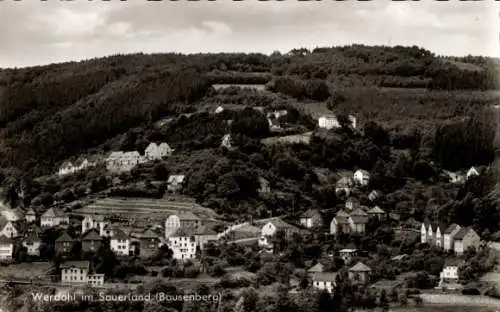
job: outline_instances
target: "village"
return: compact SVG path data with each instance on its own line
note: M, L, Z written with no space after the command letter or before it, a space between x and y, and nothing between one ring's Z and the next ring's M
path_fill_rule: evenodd
M401 225L397 214L387 213L375 203L381 192L369 188L371 175L367 170L359 169L352 173L341 176L336 183L334 191L345 199L345 206L333 208L334 215L330 220L324 215L331 215L332 211L323 211L311 209L297 215L227 222L211 210L201 206L193 199L183 195L183 188L186 178L182 173L171 174L165 182L167 187L162 199L110 197L98 198L78 209L69 211L66 206L55 206L42 211L29 206L26 210L4 206L0 212L0 260L4 268L17 265L25 261L32 263L43 261L41 255L50 254L58 259L57 276L50 275L50 282L67 287L78 287L84 285L95 287L105 287L119 282L116 277L110 279L105 272L97 272L91 261L94 255L108 248L118 260L149 259L168 254L179 263L194 262L203 262L205 249L218 244L234 244L253 245L259 253L272 255L276 253L277 242L281 239L289 241L298 236L306 237L312 233L324 235L325 240L337 239L343 235L366 235L370 223L389 224L396 233L409 233L418 238L420 244L436 250L443 250L447 256L436 287L442 291L453 291L462 289L458 273L465 263L464 252L490 247L472 228L458 224L442 224L438 219L415 221ZM342 248L324 251L321 257L342 259L342 265L335 271L327 270L321 262L312 263L307 270L308 284L314 288L332 293L341 275L339 269L347 269L347 277L353 285L363 285L367 287L379 287L382 278L373 276L374 267L367 265L375 255L355 247L351 241ZM174 151L166 142L149 144L142 155L137 151L114 151L105 159L93 156L63 163L56 175L62 177L103 164L110 175L130 171L137 165L169 157ZM480 170L473 167L462 173L443 172L451 184L460 184L481 174ZM343 127L335 115L325 115L318 118L318 131L326 131ZM287 114L286 110L269 112L267 116L270 128L279 129L279 123L273 121ZM272 192L269 182L260 177L260 192L263 197ZM23 279L10 277L11 282L31 282L49 277L32 275ZM226 134L221 141L221 148L233 149L231 134ZM411 256L406 253L391 256L391 262L397 263ZM351 114L348 118L349 127L355 131L357 122ZM355 194L361 193L369 200L362 204ZM218 114L225 110L220 106L213 113ZM45 234L49 231L52 235L48 241Z

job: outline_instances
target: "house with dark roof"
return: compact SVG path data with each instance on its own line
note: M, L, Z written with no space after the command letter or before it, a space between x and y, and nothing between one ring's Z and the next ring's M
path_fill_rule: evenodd
M361 209L357 208L349 214L349 222L351 229L352 232L359 233L364 233L365 231L365 227L369 220L369 218L368 214Z
M385 219L386 215L385 211L380 208L381 207L375 206L367 211L368 216L371 218L375 218L379 220L381 220Z
M349 269L348 274L349 278L353 284L364 284L368 283L371 273L372 269L367 266L361 262L358 262L358 263Z
M104 274L91 274L91 267L89 261L68 261L60 264L61 272L61 284L66 285L82 285L99 286L104 284Z
M350 233L351 227L350 229L349 215L345 211L341 210L337 212L335 216L332 220L330 224L330 233L332 234L345 233Z
M337 273L335 272L317 272L315 273L311 273L310 275L312 282L312 286L317 289L321 290L325 290L329 292L329 293L333 293L334 290L336 285L336 281Z
M32 207L29 207L25 215L25 219L27 223L31 223L36 222L36 214Z
M99 234L99 233L96 229L92 228L85 233L84 234L82 238L82 251L87 252L97 252L100 247L102 243L102 238Z
M147 229L147 230L141 233L136 234L135 237L139 240L140 256L143 257L148 257L152 255L157 251L160 241L160 236L151 229Z
M300 216L300 224L305 227L307 228L322 227L323 225L323 217L320 211L316 209L309 209Z
M472 247L477 249L479 247L481 239L479 235L470 227L464 227L459 230L455 235L453 239L454 239L454 252L459 255L463 254L466 250Z
M455 289L461 287L458 285L459 279L459 273L460 267L464 265L464 261L460 259L447 259L444 264L443 269L440 274L440 278L438 288Z
M317 273L324 272L324 265L319 262L318 263L313 266L314 267L309 268L307 272L310 273Z
M64 225L68 225L69 223L69 216L68 216L59 209L54 207L50 207L52 208L47 209L43 215L41 217L40 223L41 227L54 227Z
M129 256L131 252L130 247L130 238L125 232L118 228L113 228L113 235L110 239L110 249L118 256Z
M194 233L195 241L200 250L203 250L206 243L211 242L217 241L218 237L218 233L211 228L205 225L203 225L199 227L194 229Z
M453 223L446 228L444 233L444 237L443 246L445 251L454 250L454 237L458 232L461 228L458 224Z
M68 254L72 251L73 247L76 242L76 240L71 237L67 232L63 232L55 241L55 251L63 255Z
M201 218L189 211L183 211L178 213L168 216L165 222L165 237L167 238L175 231L180 228L196 228L201 226Z

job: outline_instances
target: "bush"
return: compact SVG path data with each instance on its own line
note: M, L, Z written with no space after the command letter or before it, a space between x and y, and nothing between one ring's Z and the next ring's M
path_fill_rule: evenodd
M481 295L481 293L479 289L473 287L463 288L462 293L464 295Z

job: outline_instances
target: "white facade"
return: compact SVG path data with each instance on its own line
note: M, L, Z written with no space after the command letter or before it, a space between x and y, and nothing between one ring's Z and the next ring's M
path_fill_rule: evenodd
M123 256L128 256L130 253L130 239L123 237L112 237L110 240L110 248L116 255Z
M364 170L358 170L354 173L353 178L358 184L364 186L368 185L370 178L370 176L368 172Z
M68 268L61 268L61 283L66 284L89 284L93 286L104 285L104 274L88 274L88 268L78 267L70 267Z
M141 156L137 151L125 152L120 151L111 153L109 157L106 160L106 167L108 171L115 172L122 172L129 171L137 165L146 161L146 158Z
M305 227L308 228L312 228L313 226L313 218L311 217L301 217L300 220L300 224Z
M454 265L447 265L449 266L445 266L440 274L441 281L450 281L457 282L459 277L459 270L458 266Z
M448 251L454 249L454 237L456 233L460 230L460 226L457 225L454 230L449 233L445 233L444 236L444 245L443 243L444 250Z
M466 175L467 180L468 179L474 176L479 176L479 173L475 167L471 167L468 171Z
M160 143L162 144L158 145L155 143L150 143L148 147L145 150L145 158L149 161L158 159L162 159L164 157L171 155L172 151L173 151L167 143Z
M336 285L335 280L335 274L333 273L316 273L312 275L312 286L317 289L321 290L325 290L329 292L329 293L333 293L334 289Z
M86 216L85 216L82 222L82 229L81 233L83 234L87 232L88 230L93 229L97 229L99 233L99 236L113 236L111 235L106 235L105 230L106 225L108 225L108 222L96 220L92 216L88 215Z
M11 238L12 237L17 237L18 235L18 233L12 222L8 221L7 221L3 227L3 228L0 229L0 236L3 236Z
M268 223L264 225L261 231L261 236L272 236L276 233L277 229L273 223L272 222L268 222Z
M357 119L352 115L350 115L349 114L348 119L350 122L352 128L356 129L357 125Z
M319 117L318 122L319 129L320 128L326 129L328 130L336 128L340 128L341 126L336 116L330 115L328 116L323 116Z
M220 106L216 108L214 112L216 114L222 113L224 110L225 109L221 106Z
M3 260L3 261L7 260L11 260L13 257L13 244L11 240L9 239L5 239L4 237L0 237L0 261Z
M172 236L168 238L169 243L169 247L173 252L173 258L176 259L181 260L194 259L196 255L196 247L197 245L195 241L194 237L184 236Z
M41 216L40 223L41 227L55 227L61 225L65 225L69 224L69 217L52 208L50 208Z
M422 244L426 244L427 242L427 231L426 224L424 223L422 223L420 232L421 234L421 242Z
M231 136L230 134L226 134L222 139L221 146L228 148L228 149L232 147L232 143Z
M26 240L22 242L22 244L27 250L27 254L31 256L39 256L40 254L40 250L41 242L40 240L26 241Z

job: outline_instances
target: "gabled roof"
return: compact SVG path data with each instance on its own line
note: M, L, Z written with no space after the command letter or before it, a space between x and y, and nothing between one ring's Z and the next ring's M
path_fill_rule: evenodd
M101 241L102 239L99 234L97 230L93 228L89 230L83 235L82 241Z
M30 209L29 207L26 213L26 215L36 215L35 210L34 212L33 208L30 207Z
M170 175L168 179L167 183L172 184L182 183L184 181L185 175Z
M367 213L362 210L363 209L358 208L354 209L349 215L352 217L353 216L367 216Z
M13 244L13 240L10 238L3 235L0 235L0 244Z
M60 210L54 207L52 207L48 209L43 213L42 217L65 217L65 214Z
M368 223L369 219L369 217L368 216L356 215L351 215L350 218L354 224L364 224Z
M450 234L458 228L459 230L460 228L460 226L458 224L454 223L450 225L445 229L444 234Z
M316 209L309 209L300 216L303 218L313 218L315 216L321 216L321 213Z
M90 264L90 262L88 261L69 261L62 263L60 266L61 269L72 268L86 269L89 270Z
M337 223L342 224L346 224L350 221L348 221L349 216L345 211L341 210L339 210L336 214L334 218L335 219Z
M318 263L309 269L308 270L309 273L317 273L324 272L324 266L320 263L318 261Z
M193 213L189 211L184 211L177 215L178 216L180 220L191 221L200 220L200 218L196 215Z
M74 240L67 232L63 232L55 241L56 242L73 242Z
M151 238L158 238L158 234L157 234L151 229L147 229L147 230L139 235L139 238L143 239L146 238L146 239Z
M475 232L472 228L468 227L464 227L459 230L454 237L454 240L460 240L464 238L469 232Z
M129 239L128 235L125 234L125 232L118 228L114 228L113 231L113 235L111 239L112 240L125 240Z
M25 239L24 241L27 243L30 243L41 242L41 239L34 233L30 233Z
M384 212L380 207L376 206L372 208L366 213L371 214L385 214L385 210Z
M361 262L358 262L358 263L349 269L349 271L354 272L370 272L371 270L371 268L370 268Z
M312 274L311 275L311 279L314 281L334 282L336 282L336 278L337 274L336 272L317 272Z

